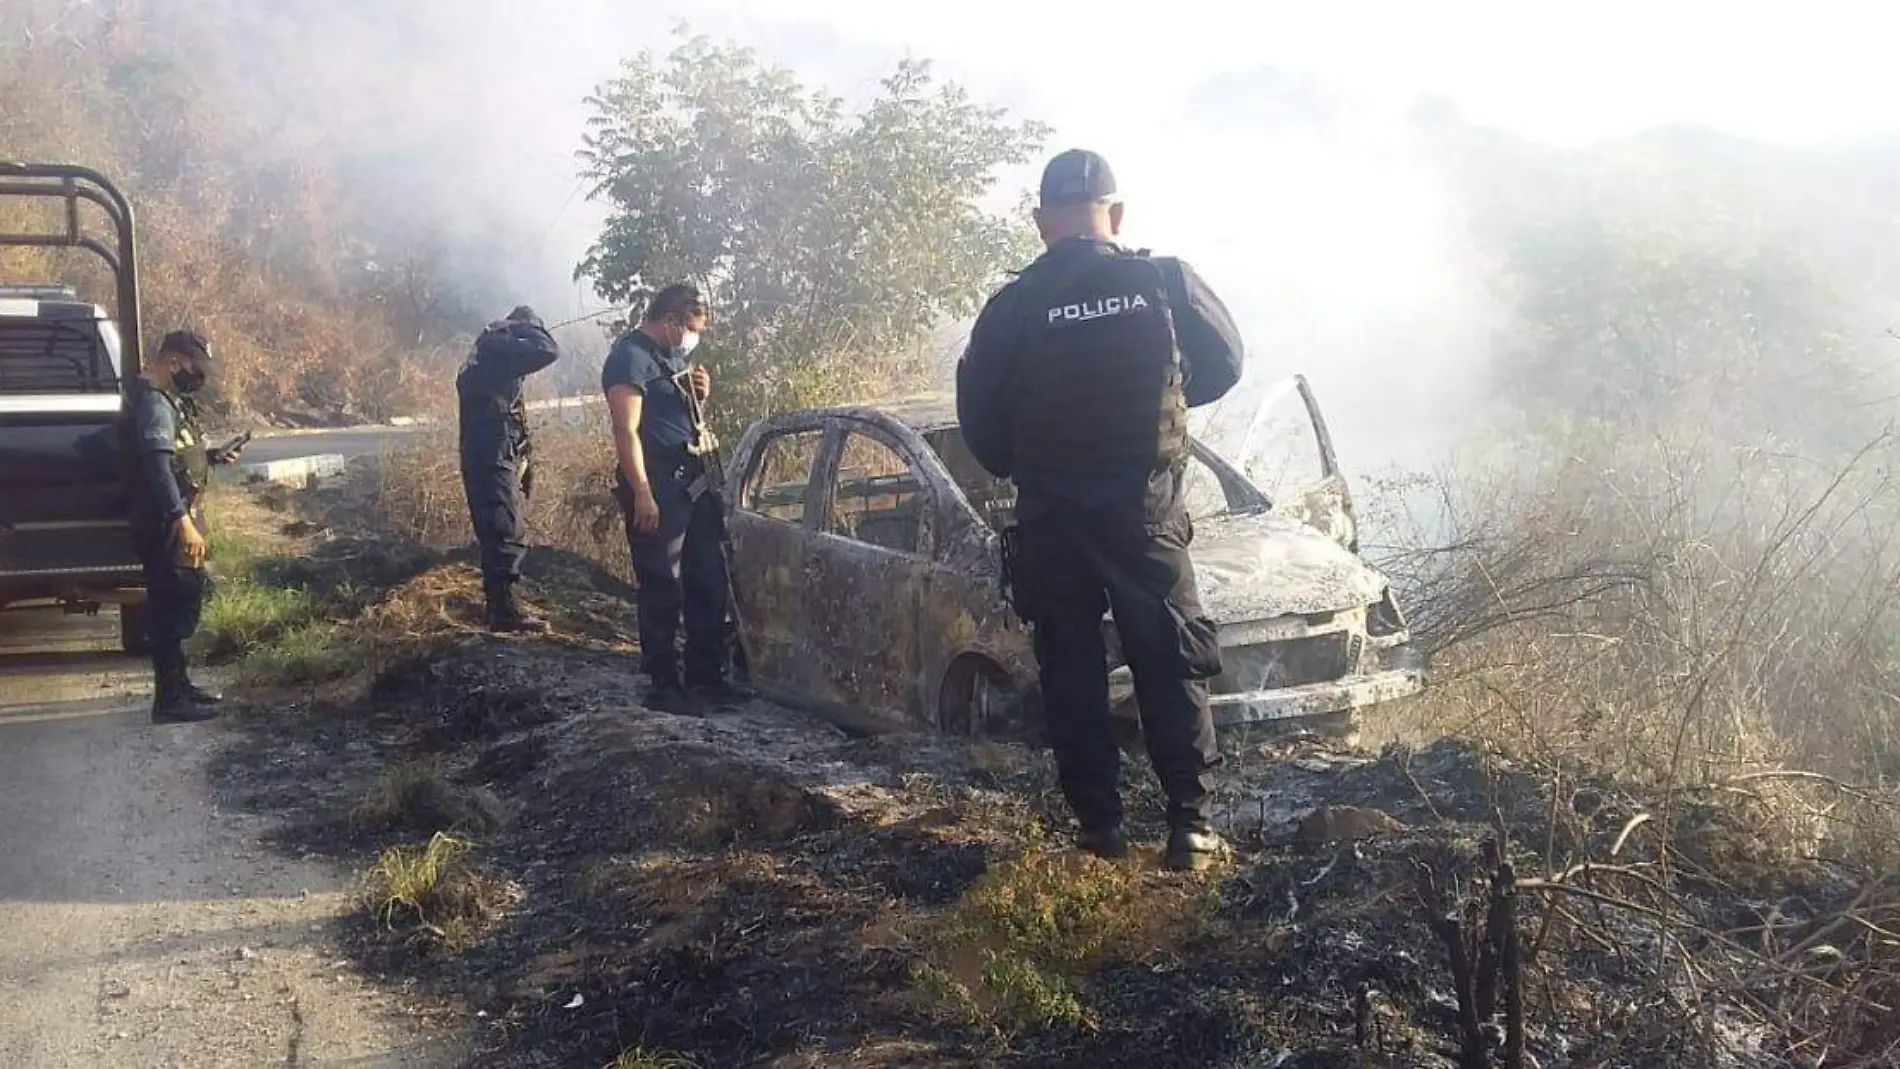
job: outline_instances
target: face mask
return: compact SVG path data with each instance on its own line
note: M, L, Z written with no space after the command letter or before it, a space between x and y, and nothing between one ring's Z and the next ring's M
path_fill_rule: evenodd
M695 348L699 341L699 333L692 331L686 331L682 335L679 347L682 355L690 354Z
M206 381L206 376L203 370L194 367L181 369L175 372L172 377L173 386L180 394L188 394L195 393L203 387Z

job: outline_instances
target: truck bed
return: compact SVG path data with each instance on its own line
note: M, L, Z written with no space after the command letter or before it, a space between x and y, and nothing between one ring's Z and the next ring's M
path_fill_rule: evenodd
M115 333L101 311L75 302L7 300L0 310L0 604L55 598L83 602L111 600L143 582L130 534L125 469L118 436L122 415Z

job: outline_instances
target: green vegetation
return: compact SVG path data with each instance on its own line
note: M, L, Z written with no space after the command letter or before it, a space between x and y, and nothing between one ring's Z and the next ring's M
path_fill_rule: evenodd
M1144 961L1173 952L1198 934L1217 904L1217 883L1198 879L1159 879L1134 864L1108 862L1080 852L1058 849L1033 825L1024 834L1019 855L995 866L948 910L925 921L919 940L924 956L912 973L918 992L960 1017L1007 1031L1056 1025L1087 1029L1092 1023L1075 985L1107 965Z
M210 555L217 578L189 647L191 655L208 663L236 663L235 681L246 689L269 690L309 687L345 678L365 668L368 648L360 636L334 620L336 607L302 587L270 583L266 565L282 541L281 536L262 536L257 529L258 506L246 498L244 489L233 487L216 494L208 504Z
M405 926L426 935L451 951L465 948L519 896L518 888L484 874L473 861L474 842L438 831L422 846L395 846L385 850L364 876L363 900L381 923L393 929Z
M1010 122L1002 110L979 105L960 86L934 84L927 63L907 61L882 82L878 96L858 112L742 48L691 36L664 58L642 53L591 99L596 112L586 144L587 179L613 209L605 230L578 270L604 297L635 302L661 282L688 278L703 285L713 303L713 328L702 351L722 385L721 414L734 421L793 406L913 385L930 369L925 345L933 328L974 313L1008 269L1027 262L1039 247L1025 217L994 216L980 207L998 168L1032 160L1048 132L1041 124Z

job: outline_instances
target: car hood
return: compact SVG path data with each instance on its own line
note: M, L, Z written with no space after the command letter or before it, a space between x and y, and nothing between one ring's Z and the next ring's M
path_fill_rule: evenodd
M1197 520L1190 552L1204 609L1218 623L1233 624L1292 614L1314 614L1360 607L1379 601L1389 581L1355 554L1308 526L1289 517L1265 513L1249 515L1223 516Z

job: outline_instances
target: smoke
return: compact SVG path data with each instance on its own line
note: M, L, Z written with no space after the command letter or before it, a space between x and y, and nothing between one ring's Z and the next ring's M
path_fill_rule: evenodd
M357 267L389 268L394 255L426 255L439 285L466 305L470 331L521 302L531 303L549 323L577 318L601 306L572 276L574 265L599 228L602 213L586 199L574 160L586 114L582 99L612 68L621 51L614 41L546 12L496 0L415 0L396 5L367 0L292 0L266 5L224 0L198 0L202 23L223 44L232 107L257 130L264 150L293 160L301 154L334 161L356 233L367 240ZM569 348L600 349L599 329L584 323L561 332Z
M981 66L982 56L931 56L981 97L1057 125L1055 149L1082 142L1105 152L1122 178L1133 241L1188 258L1221 293L1243 327L1251 354L1247 378L1214 416L1217 430L1248 419L1263 388L1290 373L1306 373L1319 394L1349 469L1416 462L1442 438L1445 411L1471 412L1472 375L1489 311L1458 242L1458 220L1430 172L1413 154L1402 115L1379 113L1310 77L1274 69L1247 70L1169 92L1087 84ZM281 161L334 160L355 232L366 239L354 267L389 269L397 256L422 256L465 310L468 330L526 300L552 324L596 312L603 303L571 275L605 216L587 197L575 159L590 111L584 99L635 51L670 47L674 25L663 13L633 19L609 0L554 0L529 6L508 0L287 0L267 5L231 0L157 0L154 10L188 12L222 58L232 116L255 133L256 152ZM887 38L855 37L850 26L773 16L741 7L692 11L693 29L753 44L765 56L853 100L868 93L907 51ZM598 320L563 329L562 341L584 352L558 384L563 391L588 390L604 338ZM1033 166L1001 177L992 207L1010 208L1036 178Z
M1270 389L1297 373L1310 381L1346 472L1364 477L1390 468L1421 470L1489 421L1486 358L1491 338L1507 309L1498 302L1470 237L1464 197L1436 165L1406 110L1329 90L1313 75L1264 68L1214 79L1192 90L1180 111L1198 117L1181 132L1187 152L1129 155L1125 185L1133 241L1168 239L1167 252L1183 256L1222 296L1243 332L1249 354L1241 385L1202 417L1210 444L1234 452L1243 464L1261 460L1258 436L1249 448L1244 431L1259 420ZM1283 395L1266 418L1295 432L1303 421L1296 396Z
M1270 49L1246 31L1260 20L1230 9L1212 40L1202 19L1159 20L1147 52L1197 56L1196 64L1108 60L1096 45L1129 29L1116 19L1083 25L1056 11L990 4L1013 20L1002 38L972 11L939 22L889 6L839 3L795 16L745 0L679 10L699 32L735 39L854 101L907 54L925 55L981 98L1056 127L1050 151L1083 144L1109 157L1128 202L1129 243L1188 259L1222 296L1240 324L1250 354L1243 384L1217 409L1198 414L1215 445L1239 448L1270 385L1296 372L1310 379L1349 474L1425 469L1500 420L1489 379L1496 332L1515 310L1497 293L1493 248L1472 237L1473 189L1442 170L1416 96L1435 79L1466 79L1465 69L1420 66L1431 50L1362 41L1345 55L1305 17L1280 24ZM587 197L574 159L589 118L585 97L634 52L671 46L674 11L629 9L610 0L407 0L397 5L373 0L123 0L125 6L190 13L224 58L230 106L256 133L259 150L289 160L335 159L372 262L394 250L428 249L446 285L467 302L470 329L524 300L556 323L600 310L601 302L571 275L605 216ZM588 392L603 333L595 320L561 332L589 358L570 362L561 389ZM1036 178L1033 166L1003 175L989 207L1009 209ZM1327 75L1246 58L1269 54L1309 56ZM1557 118L1582 131L1589 101L1577 96ZM1593 111L1629 126L1632 96ZM1524 100L1554 98L1561 86L1530 80ZM1530 105L1492 92L1492 111L1521 112ZM959 348L954 327L930 346L947 354ZM1439 16L1418 15L1418 32L1434 29Z

